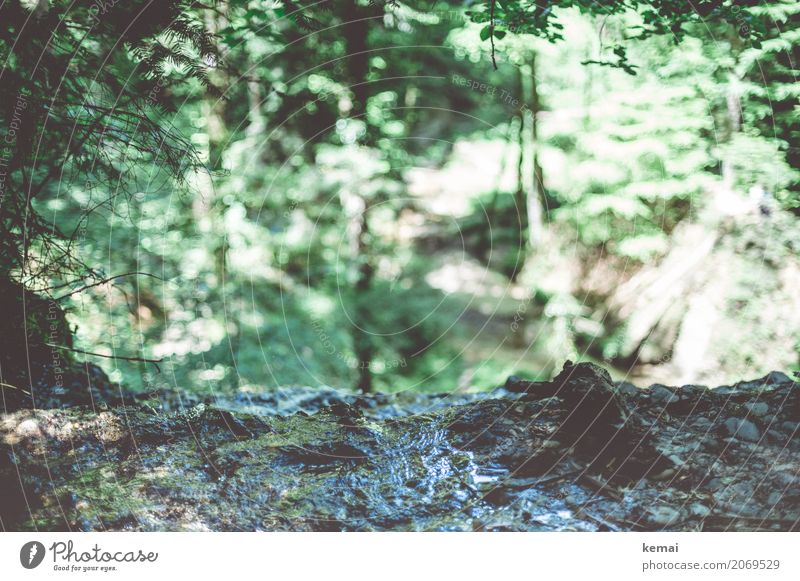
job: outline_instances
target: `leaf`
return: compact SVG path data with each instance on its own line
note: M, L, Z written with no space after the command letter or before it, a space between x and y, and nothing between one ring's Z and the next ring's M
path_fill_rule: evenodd
M490 36L492 27L490 26L492 25L486 25L480 32L480 39L484 41L487 40Z

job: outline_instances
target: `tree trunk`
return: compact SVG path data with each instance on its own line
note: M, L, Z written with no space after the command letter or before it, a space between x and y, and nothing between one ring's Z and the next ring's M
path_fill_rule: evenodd
M350 220L352 254L351 258L356 268L354 319L352 323L352 334L353 348L357 363L358 372L357 389L365 393L372 391L373 381L371 369L374 355L374 348L371 337L365 330L369 307L366 297L372 287L374 272L370 258L370 250L367 238L369 234L368 209L368 202L356 188L346 196L351 198L352 210ZM348 79L353 97L353 107L351 114L367 123L367 130L364 143L369 146L374 140L374 134L365 115L368 99L370 95L370 86L367 82L369 69L368 35L370 22L369 17L376 14L377 8L361 6L357 0L346 0L345 6L342 16L344 21L343 34L346 43Z
M727 141L730 143L741 129L741 98L739 85L740 80L732 70L728 75L728 83L726 92L727 128ZM721 170L723 182L729 191L733 189L735 181L735 171L733 161L727 158L722 160L722 165Z
M370 261L366 238L369 234L368 207L364 207L361 216L360 226L357 239L358 251L361 261L358 271L358 279L356 285L357 300L356 319L359 323L354 330L356 334L354 344L356 357L358 361L358 379L357 388L364 393L370 393L373 388L373 382L371 367L374 355L374 348L371 337L363 324L367 317L367 310L369 306L364 295L370 290L374 277L374 269Z
M208 162L211 170L219 170L222 166L222 155L224 151L227 139L227 129L225 120L226 102L222 97L209 94L203 99L203 110L206 120L206 132L208 139ZM206 14L206 25L213 38L218 38L218 31L225 27L227 23L223 14L216 12ZM217 67L209 73L216 84L225 90L228 86L227 75L219 62ZM220 6L220 11L225 9L224 4Z
M741 85L742 79L736 72L739 64L740 55L744 48L741 38L734 31L729 31L727 37L730 44L733 61L727 75L726 100L727 124L725 141L731 143L741 130L742 122ZM721 160L722 181L728 190L733 190L736 179L734 161L727 157Z
M539 146L540 148L538 129L539 116L541 112L541 105L538 90L536 59L536 54L533 50L530 59L531 99L530 103L531 119L531 145L533 176L530 193L527 200L528 228L528 240L531 248L535 248L541 241L543 234L543 203L544 181L543 172L539 158Z
M227 271L227 236L222 208L215 189L214 179L212 173L200 172L198 176L198 194L193 201L193 213L202 240L200 243L213 258L214 273L221 292L221 304L216 306L224 315L230 361L233 371L231 378L231 386L235 389L239 386L238 355L241 343L240 330L240 317L234 302L227 299L228 295L225 290L226 283L232 276ZM223 169L223 155L228 145L229 133L226 118L227 102L220 96L208 93L204 97L201 105L206 121L205 131L208 143L206 153L209 172L217 172ZM227 26L225 6L220 4L220 12L206 13L206 25L213 38L217 38L217 32ZM214 84L224 91L228 90L231 82L222 62L218 62L216 67L208 72Z
M524 234L528 225L527 222L527 201L524 171L525 155L525 118L523 112L518 115L519 123L517 139L518 149L517 172L517 186L515 194L515 205L517 213L520 230L520 245L524 245ZM518 70L518 84L520 96L524 94L524 84L521 66Z

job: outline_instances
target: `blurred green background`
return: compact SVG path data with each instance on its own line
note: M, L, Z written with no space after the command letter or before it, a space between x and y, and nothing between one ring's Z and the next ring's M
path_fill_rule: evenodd
M629 381L719 384L797 367L800 348L800 171L797 67L799 6L795 1L763 4L772 25L761 43L748 42L727 27L698 24L679 43L669 34L626 43L643 18L632 12L604 16L557 8L563 41L495 30L495 70L484 23L447 2L389 7L343 2L317 14L325 26L305 28L278 3L259 1L221 3L207 20L222 60L208 63L208 78L221 91L209 93L198 78L166 83L147 115L159 126L172 128L193 145L208 171L185 171L186 184L178 183L159 157L120 168L130 196L112 197L114 183L96 180L85 166L66 173L50 193L33 201L40 214L75 236L76 255L101 278L139 272L77 292L64 302L80 349L108 355L165 359L158 372L148 362L96 359L114 379L136 390L163 388L222 394L308 384L387 392L485 390L503 383L509 374L545 379L567 359L599 361ZM163 70L166 80L182 66L178 61ZM625 41L625 66L613 66Z

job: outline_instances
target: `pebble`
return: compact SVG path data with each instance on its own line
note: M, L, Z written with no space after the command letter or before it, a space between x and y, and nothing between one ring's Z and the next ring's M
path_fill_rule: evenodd
M35 419L26 419L19 423L16 428L17 435L22 438L33 438L41 436L41 431L39 425Z
M729 434L741 440L752 442L758 442L760 438L760 432L754 423L748 420L739 418L732 417L724 422L724 427Z
M773 491L769 496L767 502L769 509L777 505L782 502L783 496L782 492L777 491Z
M785 431L789 432L790 434L796 431L797 431L800 426L797 422L786 421L781 424L781 428Z
M761 378L756 380L737 382L734 387L737 390L759 390L766 387L778 385L786 383L791 383L794 381L782 372L774 371Z
M702 429L705 430L709 428L712 424L711 420L703 416L700 416L693 421L693 426L698 429Z
M656 384L650 387L650 396L653 401L664 404L668 404L679 401L680 397L664 386Z
M680 396L684 399L691 399L700 397L709 389L705 386L689 384L681 387L679 392Z
M676 454L672 454L667 457L672 463L678 466L684 466L686 461Z
M681 511L673 507L662 505L653 508L649 510L649 519L652 524L663 526L667 526L676 523L681 520Z
M711 510L706 506L702 504L698 503L693 503L689 509L691 515L700 518L704 518L710 514Z
M765 379L767 383L772 384L788 383L792 383L793 381L790 377L783 373L778 371L773 371L768 373Z
M765 415L769 412L769 407L767 403L763 402L757 402L753 403L748 403L744 406L749 410L749 413L755 416L760 417Z
M779 432L775 430L769 430L767 433L772 439L775 442L781 442L786 440L785 436Z

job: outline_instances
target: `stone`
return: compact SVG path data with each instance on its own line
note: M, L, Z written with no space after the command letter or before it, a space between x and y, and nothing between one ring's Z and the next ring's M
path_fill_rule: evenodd
M692 422L692 426L698 429L707 430L712 426L712 421L707 418L703 416L699 416Z
M625 396L634 396L640 393L640 389L634 385L630 383L626 382L620 382L616 384L617 392Z
M758 390L777 385L793 383L793 380L783 373L776 371L772 371L765 376L759 379L739 382L734 385L734 389L738 391L743 390Z
M37 437L41 436L41 431L37 421L29 418L24 420L17 425L16 432L21 439Z
M668 458L671 462L677 466L684 466L686 462L681 457L676 454L673 454L668 456Z
M708 387L706 386L690 384L682 386L679 392L679 396L683 399L693 399L701 396L708 391Z
M772 385L784 383L791 383L794 381L784 373L777 371L772 371L765 376L764 381L769 384Z
M794 474L790 472L781 472L776 474L775 481L777 485L783 488L788 489L797 486L800 481L800 477L796 473Z
M777 505L782 502L783 498L783 494L778 491L773 491L769 496L767 500L767 504L772 507Z
M768 430L767 435L771 438L773 442L785 442L786 440L786 436L775 430Z
M794 384L781 384L770 393L755 389L737 394L734 402L765 402L773 409L762 417L718 415L736 406L727 396L704 392L708 407L701 411L683 401L670 407L670 414L643 389L632 397L623 396L607 374L593 365L568 365L556 380L527 385L533 388L522 396L496 392L357 396L327 388L301 388L192 401L188 406L164 398L165 412L132 399L103 411L81 406L0 414L0 520L7 530L465 530L596 530L598 517L623 529L688 530L731 530L730 522L710 515L742 514L752 517L736 523L735 530L760 530L766 517L776 530L794 530L800 513L791 491L797 490L800 438L792 437L799 419ZM767 419L774 410L780 419L771 427ZM749 438L760 445L740 445Z
M648 510L648 520L651 524L664 527L676 524L682 519L682 513L679 509L665 505L660 505Z
M786 421L781 424L781 429L790 434L797 432L800 427L800 423L796 422Z
M739 418L732 417L725 421L723 425L727 433L741 440L752 442L758 442L760 438L761 434L759 430L754 423L748 420Z
M744 407L748 410L750 414L754 416L759 417L766 415L769 411L769 405L765 402L754 402L752 403L747 403Z
M665 386L655 384L650 387L650 396L652 401L665 405L679 401L679 396Z
M692 516L700 518L704 518L710 515L711 511L708 507L702 504L698 503L694 503L689 507L689 511Z

